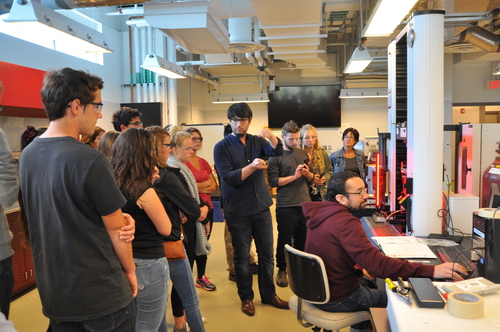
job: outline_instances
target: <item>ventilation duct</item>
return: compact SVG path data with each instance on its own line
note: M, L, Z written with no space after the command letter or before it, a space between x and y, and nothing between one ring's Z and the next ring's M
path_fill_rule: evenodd
M265 46L252 40L252 17L241 17L239 18L229 18L228 23L229 32L230 38L229 51L232 53L240 53L257 52L263 50Z
M85 8L94 7L117 6L123 6L128 5L141 4L145 2L152 1L150 0L42 0L37 2L48 8L55 9L66 9Z
M489 52L500 52L500 36L486 30L478 26L474 26L468 28L461 33L459 38L458 43L465 42L472 44L481 48Z

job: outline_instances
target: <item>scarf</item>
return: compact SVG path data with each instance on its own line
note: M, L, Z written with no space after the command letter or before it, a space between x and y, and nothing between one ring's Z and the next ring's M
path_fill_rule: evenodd
M180 169L180 172L186 181L188 185L191 196L194 197L200 204L200 200L196 181L192 173L186 165L177 159L174 155L170 154L167 160L167 165L171 167ZM196 221L196 234L195 253L197 256L208 255L211 253L212 249L211 245L208 241L206 234L204 225L200 221Z

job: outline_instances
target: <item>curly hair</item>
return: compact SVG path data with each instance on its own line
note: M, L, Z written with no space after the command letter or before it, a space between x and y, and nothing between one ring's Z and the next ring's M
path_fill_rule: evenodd
M312 159L310 162L309 166L312 171L317 174L323 174L326 168L325 165L322 153L322 149L319 143L319 139L316 139L312 152ZM303 149L305 148L304 138L308 131L312 131L317 137L317 132L315 127L310 124L306 124L301 127L300 132L300 136L299 147Z
M151 136L145 129L131 128L119 134L118 138L113 146L112 151L111 163L118 186L124 195L129 199L136 201L151 184L151 178L154 168L154 161L151 153L152 149Z
M167 165L162 152L164 139L170 136L167 130L164 129L159 126L150 126L144 129L151 134L151 139L154 150L152 154L155 164L161 167L166 167Z
M133 109L129 107L121 107L120 110L116 111L112 116L112 122L113 126L116 131L121 131L120 125L121 127L122 123L123 125L128 126L132 119L136 117L140 117L143 115L137 109Z

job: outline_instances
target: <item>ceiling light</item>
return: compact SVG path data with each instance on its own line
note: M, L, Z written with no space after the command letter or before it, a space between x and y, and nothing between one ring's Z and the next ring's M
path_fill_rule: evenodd
M25 0L21 1L13 1L9 16L4 21L8 23L14 24L26 34L33 36L40 36L40 38L50 38L66 45L71 44L87 52L102 52L109 53L113 52L109 47L105 40L105 35L84 25L31 0Z
M242 102L248 103L267 102L270 101L267 93L259 93L255 94L244 94L222 95L213 95L212 102L215 104L232 103L230 104Z
M396 28L410 11L418 0L379 0L372 13L364 31L363 36L367 37L372 36L388 36L392 34Z
M500 65L498 66L497 66L495 70L492 74L493 75L500 75Z
M355 73L359 73L364 71L364 70L371 62L373 60L368 51L366 47L356 47L354 51L351 56L351 57L344 70L344 74Z
M157 55L153 54L146 55L146 57L141 67L156 73L160 75L165 76L172 79L188 78L184 75L184 71L182 67L163 58Z
M367 88L363 89L341 89L340 93L339 98L345 99L350 98L387 98L387 89Z

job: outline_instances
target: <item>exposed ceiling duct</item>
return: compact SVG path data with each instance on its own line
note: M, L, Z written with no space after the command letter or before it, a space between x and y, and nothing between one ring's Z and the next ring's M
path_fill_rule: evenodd
M252 17L241 17L239 18L229 18L228 22L228 26L230 38L229 51L232 53L242 53L255 52L262 51L266 46L256 42L252 38Z
M460 35L458 42L467 42L474 45L479 47L484 50L490 52L500 52L500 36L486 30L478 26L472 26L463 31Z

